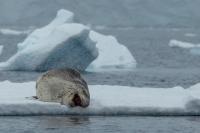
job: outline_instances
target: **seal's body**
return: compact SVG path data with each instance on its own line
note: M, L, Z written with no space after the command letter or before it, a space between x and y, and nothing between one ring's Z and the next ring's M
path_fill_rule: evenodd
M71 69L54 69L56 70L51 70L45 73L37 80L36 85L36 94L38 99L42 101L49 102L59 102L62 104L72 107L79 106L83 107L87 107L89 104L90 100L90 96L87 84L83 78L81 77L80 73L75 70Z

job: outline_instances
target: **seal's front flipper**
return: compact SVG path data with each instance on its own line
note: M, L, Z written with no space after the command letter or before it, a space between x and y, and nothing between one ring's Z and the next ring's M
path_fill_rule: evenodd
M32 96L33 99L38 99L38 97L36 96Z
M33 100L37 100L39 98L36 96L32 96L30 97L25 97L26 99Z

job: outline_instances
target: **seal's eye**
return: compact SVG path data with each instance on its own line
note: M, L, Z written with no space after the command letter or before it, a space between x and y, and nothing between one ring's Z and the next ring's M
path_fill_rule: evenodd
M77 94L75 94L73 99L71 100L73 101L75 106L81 106L81 99L79 95Z

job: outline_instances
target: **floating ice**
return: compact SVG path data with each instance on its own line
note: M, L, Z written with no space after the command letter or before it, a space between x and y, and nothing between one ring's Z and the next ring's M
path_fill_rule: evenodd
M96 85L89 85L91 100L90 106L87 108L78 108L80 107L73 108L69 108L63 105L56 103L43 102L30 98L35 95L35 82L19 83L12 83L8 81L3 81L5 82L0 82L0 115L61 115L65 114L66 115L158 115L200 115L200 83L187 89L181 87L167 88L142 88L123 86Z
M71 67L76 68L82 70L93 71L91 72L100 71L123 70L131 70L136 67L136 62L134 58L126 47L118 42L116 38L112 36L106 36L91 30L82 24L78 24L73 22L73 13L62 9L58 11L56 18L49 24L43 28L37 29L28 36L23 42L18 44L18 52L7 61L0 64L0 69L13 70L47 70L52 68Z
M169 42L169 46L172 47L177 47L187 49L189 49L191 54L196 55L200 55L200 44L196 44L185 42L180 41L176 40L172 40Z
M136 61L128 49L123 45L119 43L115 37L111 36L106 36L101 34L94 31L91 31L90 34L90 39L98 43L96 45L99 51L99 56L90 64L86 70L89 71L108 71L113 70L126 69L131 70L136 67Z
M170 40L169 45L170 47L174 47L187 48L185 49L191 48L200 47L200 44L194 44L187 42L180 41L176 40Z
M50 69L55 68L61 68L66 67L75 68L81 70L85 70L88 65L98 56L98 52L94 42L89 38L89 29L85 26L81 24L73 23L67 23L73 21L73 13L65 10L60 10L57 14L56 18L49 24L43 28L37 29L28 36L23 42L18 44L18 52L7 61L0 64L1 69L12 70L29 70L33 71L36 70L41 71Z
M10 29L0 29L0 33L6 35L19 35L28 34L32 31L31 30L27 30L21 31Z

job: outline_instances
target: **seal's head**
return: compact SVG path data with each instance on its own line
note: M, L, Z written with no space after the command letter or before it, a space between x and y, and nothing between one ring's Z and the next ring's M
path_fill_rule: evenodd
M89 106L90 98L89 92L88 89L84 88L80 88L80 87L77 89L73 89L70 91L66 93L63 96L61 100L61 104L66 105L70 107L77 107L75 106L85 107Z

